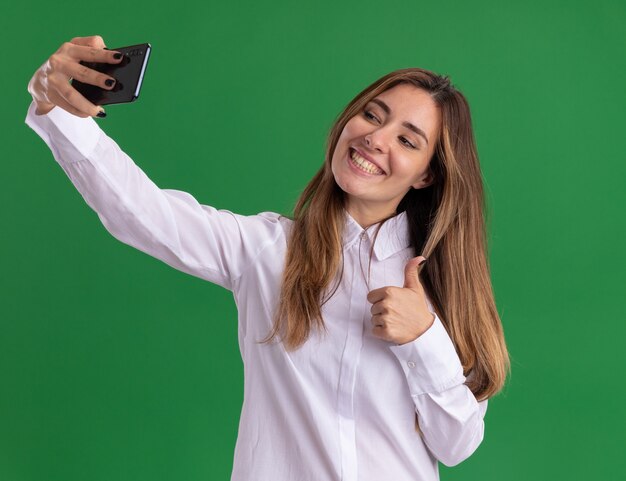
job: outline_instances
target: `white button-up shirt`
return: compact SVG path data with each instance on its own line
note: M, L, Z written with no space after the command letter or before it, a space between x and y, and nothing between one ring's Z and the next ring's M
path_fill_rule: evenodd
M344 271L338 290L322 308L327 334L312 331L309 340L294 352L287 352L281 343L257 343L268 334L277 302L291 220L269 211L247 217L199 203L190 193L157 187L92 117L79 118L58 107L38 117L31 102L25 121L44 141L69 179L114 237L174 267L232 291L238 310L238 341L244 365L244 395L231 480L236 481L429 481L438 479L438 460L451 467L470 456L482 441L487 400L478 403L466 384L459 358L443 324L426 300L436 319L430 328L414 341L399 345L373 337L368 291L385 286L403 286L405 263L414 255L409 245L406 214L402 213L384 223L375 242L369 273L369 254L376 225L364 230L346 211L343 241ZM422 435L415 430L417 412Z

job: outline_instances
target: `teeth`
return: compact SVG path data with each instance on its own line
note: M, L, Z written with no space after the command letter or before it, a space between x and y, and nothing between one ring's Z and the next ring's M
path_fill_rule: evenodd
M384 172L373 164L362 157L358 155L357 151L351 150L350 156L354 163L356 165L363 170L369 173L374 174L378 174L378 175Z

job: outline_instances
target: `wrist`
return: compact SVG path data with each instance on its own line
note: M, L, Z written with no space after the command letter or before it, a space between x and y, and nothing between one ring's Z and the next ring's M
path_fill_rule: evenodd
M411 336L409 339L404 339L399 342L395 343L398 345L401 345L409 343L414 341L417 339L429 329L433 326L435 320L435 316L433 313L429 313L431 314L431 320L426 328L422 330L415 335Z
M44 103L35 101L36 108L35 113L37 115L44 115L51 111L55 106L55 104L49 103Z

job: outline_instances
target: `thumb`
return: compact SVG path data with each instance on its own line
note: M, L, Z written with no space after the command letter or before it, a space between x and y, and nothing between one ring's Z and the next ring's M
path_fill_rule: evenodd
M426 258L422 256L418 256L413 258L408 261L405 267L405 276L404 287L412 289L421 288L418 272L418 266L426 260Z
M100 49L105 49L106 45L102 37L98 35L83 37L74 37L70 42L78 45L92 47Z

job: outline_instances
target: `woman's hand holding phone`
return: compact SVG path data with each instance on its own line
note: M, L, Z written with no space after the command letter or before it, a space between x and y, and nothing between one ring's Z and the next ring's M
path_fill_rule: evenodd
M97 86L103 89L112 90L115 86L115 79L105 74L81 64L79 61L117 64L123 61L123 55L119 55L120 59L114 56L120 52L106 50L103 38L97 35L88 37L75 37L70 42L66 42L35 72L28 85L28 90L37 106L36 115L46 114L56 106L58 106L71 113L82 118L93 116L105 116L104 110L88 100L71 85L70 79L74 78L81 82ZM107 85L107 79L111 85ZM98 115L101 111L104 115Z

